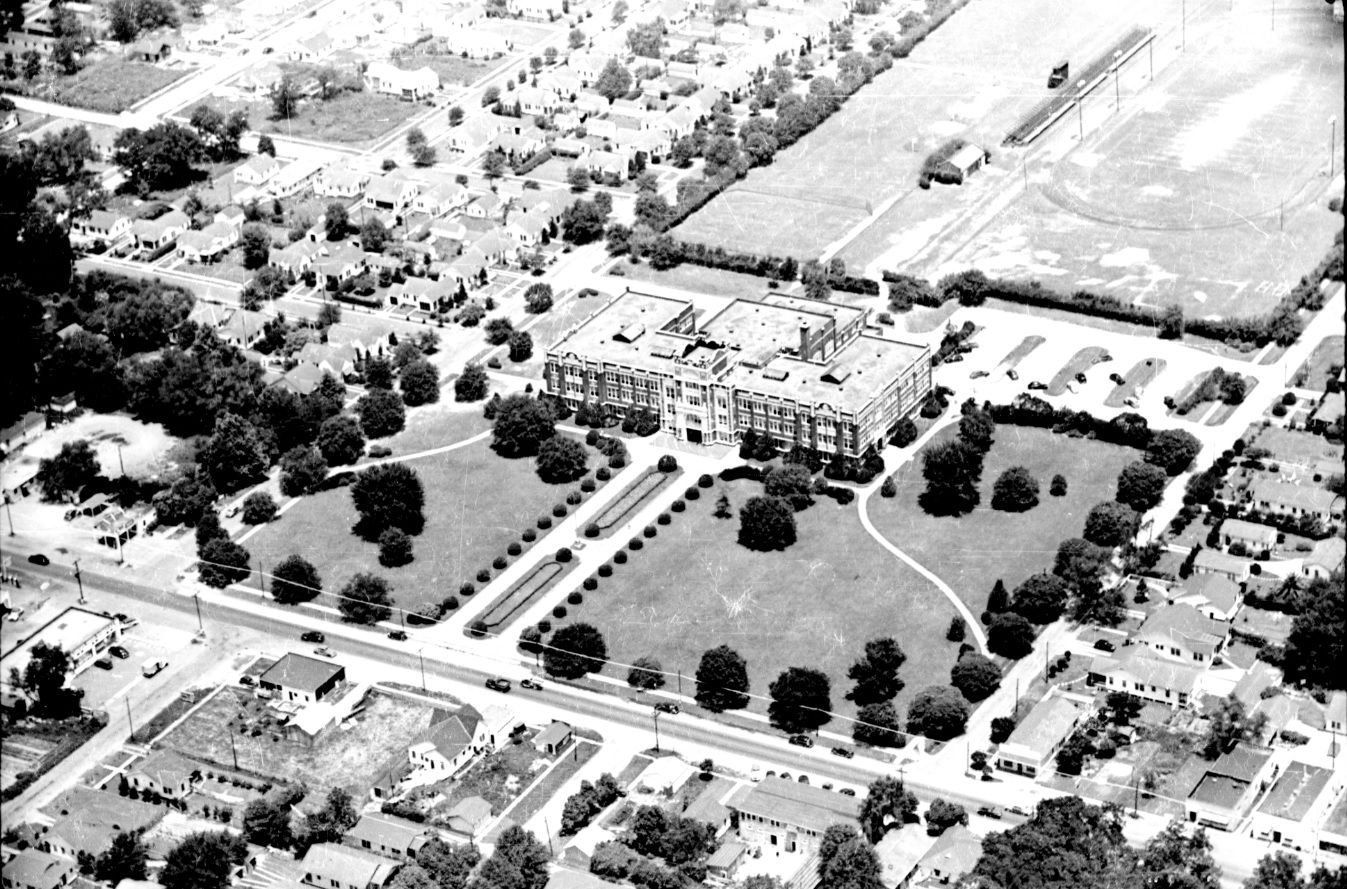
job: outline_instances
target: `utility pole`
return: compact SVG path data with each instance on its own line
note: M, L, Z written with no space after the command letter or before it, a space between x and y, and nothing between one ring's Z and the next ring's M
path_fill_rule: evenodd
M264 563L259 559L258 573L259 581L259 589L262 596L266 595L265 580L266 575Z
M237 771L239 767L238 762L236 748L234 738L234 733L231 726L227 725L229 732L230 743L234 769Z
M118 443L117 449L119 460L119 465L121 472L122 477L126 476L124 465L122 450L122 446Z
M74 559L74 576L77 581L79 592L79 604L87 604L82 585L82 576L79 567L79 559Z
M15 536L15 534L10 504L11 502L9 496L6 494L4 498L4 503L9 524L9 536Z
M420 664L421 683L422 691L426 693L427 689L424 664L423 649L418 649L418 657Z
M128 730L129 736L134 736L134 727L131 709L128 696L124 700L126 707L128 722Z
M198 594L194 592L193 599L196 610L196 613L198 618L199 632L204 634L204 625L203 623Z
M660 751L660 744L658 726L659 710L652 710L652 719L654 724L655 744L655 751L658 755Z
M677 681L678 693L680 700L682 696L681 685L681 668L677 672Z

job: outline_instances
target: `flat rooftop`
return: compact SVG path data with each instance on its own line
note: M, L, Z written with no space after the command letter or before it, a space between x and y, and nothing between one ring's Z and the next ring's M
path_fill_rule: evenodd
M1347 835L1347 793L1343 793L1327 815L1322 826L1322 830L1340 835Z
M669 366L669 351L676 349L680 357L686 344L681 338L657 337L656 333L686 310L690 302L682 299L632 292L618 297L556 343L549 351L573 352L588 358L640 368L653 369Z
M739 363L727 376L726 381L733 386L804 403L826 403L848 412L860 411L880 395L888 385L928 351L926 347L863 334L834 355L826 365L802 361L785 355L778 355L761 368L753 368Z
M1250 786L1250 782L1208 772L1202 778L1190 794L1189 799L1211 806L1229 810L1233 810Z
M103 614L74 606L70 606L4 655L0 662L0 669L7 678L10 667L16 667L22 672L27 663L31 649L40 642L59 647L68 653L82 645L95 635L113 623L113 619Z
M1327 786L1332 774L1329 770L1299 762L1291 762L1280 775L1259 807L1260 813L1296 822L1302 821Z

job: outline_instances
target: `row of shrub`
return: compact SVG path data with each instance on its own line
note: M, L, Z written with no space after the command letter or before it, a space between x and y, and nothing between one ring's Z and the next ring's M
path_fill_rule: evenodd
M552 158L552 151L549 147L545 147L533 153L514 167L514 173L519 176L526 175Z
M829 453L800 444L781 454L773 438L750 429L744 432L738 453L742 459L768 462L780 456L785 463L794 463L806 466L812 474L822 470L825 477L832 480L866 484L884 471L883 458L875 447L868 448L860 457Z

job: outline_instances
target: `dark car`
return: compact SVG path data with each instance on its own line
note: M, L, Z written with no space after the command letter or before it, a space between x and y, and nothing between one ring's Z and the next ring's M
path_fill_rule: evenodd
M242 675L239 680L239 684L248 687L253 687L257 686L257 679L250 675Z
M492 690L505 693L510 691L512 686L509 680L497 677L486 679L485 686Z
M323 633L316 631L306 631L301 636L301 641L308 643L312 643L321 644L325 642L325 636Z
M1003 816L1001 812L996 806L984 806L977 809L977 814L994 819L999 819Z
M526 678L520 681L521 688L538 691L543 689L542 683L532 678Z
M113 669L113 663L112 658L105 656L99 658L95 661L95 665L103 669L108 670Z
M1032 391L1039 391L1047 389L1047 384L1041 381L1033 381L1029 383L1027 388Z
M659 702L654 705L654 709L659 712L671 715L677 715L680 711L680 707L677 703L669 702Z
M956 352L949 355L944 359L945 363L951 363L962 362L964 358L963 354Z
M1006 374L1009 379L1013 381L1017 381L1019 377L1018 372L1013 369L1008 369Z
M793 745L808 748L812 748L815 743L813 738L807 735L797 734L789 737L789 743Z
M29 555L27 561L33 564L41 566L48 566L50 563L50 559L44 555L39 553Z
M842 788L837 791L841 794L852 797L855 797L857 794L855 790L849 787L847 788Z
M845 747L834 747L830 749L831 754L837 756L850 759L850 758L854 757L854 752L851 748Z
M402 630L394 630L387 634L389 638L395 641L406 641L408 638L408 634Z
M1123 385L1125 381L1121 374L1114 372L1109 375L1109 380L1118 385Z
M1110 640L1101 638L1094 643L1093 647L1097 650L1108 652L1114 652L1116 648L1115 644Z
M129 659L130 654L129 650L123 646L119 645L113 645L108 650L110 654L119 659Z
M1075 376L1076 381L1081 384L1085 384L1087 381L1086 375L1082 372L1078 372Z

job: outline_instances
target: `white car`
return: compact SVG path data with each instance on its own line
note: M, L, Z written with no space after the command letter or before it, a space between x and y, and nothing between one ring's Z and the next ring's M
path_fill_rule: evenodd
M337 653L329 647L321 646L314 649L314 653L325 658L337 658Z

